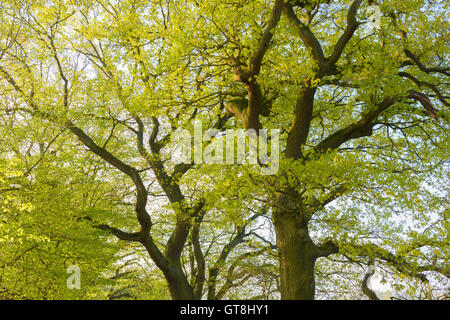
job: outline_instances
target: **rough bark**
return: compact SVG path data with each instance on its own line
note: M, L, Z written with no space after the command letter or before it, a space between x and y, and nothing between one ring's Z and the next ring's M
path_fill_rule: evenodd
M314 269L316 258L316 248L309 235L307 219L302 209L295 201L295 197L289 194L294 190L286 190L288 191L279 195L274 206L272 218L276 235L279 258L281 299L286 300L313 300L315 291Z
M168 273L170 274L165 275L167 280L170 294L173 300L194 300L198 299L194 293L194 291L180 267L171 267L172 271Z
M277 240L277 244L279 256L280 274L280 281L281 299L286 300L313 300L315 291L314 268L316 260L314 246L309 236L307 225L299 220L298 216L291 212L281 210L273 214L273 221Z

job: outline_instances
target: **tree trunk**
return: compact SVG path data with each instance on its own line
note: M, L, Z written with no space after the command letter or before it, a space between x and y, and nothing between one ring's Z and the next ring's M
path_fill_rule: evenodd
M175 267L171 267L171 271L167 274L165 274L168 284L169 291L171 296L173 300L195 300L199 299L195 296L192 286L189 283L186 277L182 271Z
M144 246L152 259L155 263L158 268L162 271L167 282L170 295L173 300L197 300L193 289L183 271L179 262L179 261L172 262L167 259L159 250L151 238L148 237L141 242Z
M316 258L315 253L315 246L310 238L307 226L307 222L303 222L301 214L277 208L275 209L272 217L276 234L279 257L280 275L280 288L282 300L313 300L315 292L314 269Z

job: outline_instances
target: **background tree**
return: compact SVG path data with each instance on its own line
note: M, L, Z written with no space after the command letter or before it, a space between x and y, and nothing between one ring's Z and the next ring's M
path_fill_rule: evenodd
M102 163L90 161L83 156L77 158L73 148L65 144L64 133L57 128L39 127L23 118L3 114L0 121L2 140L1 144L0 185L0 244L0 298L5 299L73 299L104 298L103 287L111 282L102 274L111 267L123 245L107 242L107 235L94 231L90 224L76 218L85 208L89 208L91 214L108 208L107 194L112 184L94 180L95 176L104 169ZM73 273L67 268L74 264L80 269L80 289L70 289L66 284Z

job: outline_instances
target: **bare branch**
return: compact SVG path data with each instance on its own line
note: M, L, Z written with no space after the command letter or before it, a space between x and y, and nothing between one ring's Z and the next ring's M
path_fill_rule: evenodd
M444 97L435 85L432 84L424 81L421 81L409 73L405 72L398 72L399 76L407 78L413 82L419 87L425 86L431 89L436 95L439 100L446 106L450 106L450 103L447 102Z
M450 67L426 67L420 60L417 56L407 49L404 49L404 51L405 55L413 61L419 68L421 70L427 73L441 73L447 76L449 76L450 75L449 70L450 72Z

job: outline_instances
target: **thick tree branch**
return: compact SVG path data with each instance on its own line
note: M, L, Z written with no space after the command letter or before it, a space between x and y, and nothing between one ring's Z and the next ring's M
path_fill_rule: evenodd
M306 143L312 118L313 112L314 99L316 88L314 87L303 86L300 90L297 100L293 118L291 127L288 135L285 153L287 158L297 159L302 156L302 146Z
M249 58L249 66L244 71L240 66L236 66L234 72L235 80L241 82L246 86L248 97L248 105L238 109L227 108L229 112L239 118L245 129L255 129L258 134L261 127L259 119L259 115L264 113L264 98L260 86L257 82L256 77L259 74L264 56L269 47L270 42L273 37L275 27L276 27L280 19L284 1L282 0L276 0L272 8L271 14L270 18L261 38L259 40L258 45Z
M425 86L426 87L430 88L436 95L439 100L440 101L446 106L450 106L450 103L448 103L442 94L435 85L432 84L424 81L421 81L415 77L411 74L406 72L399 72L398 74L399 76L407 78L413 82L419 87Z
M364 294L371 300L379 300L379 299L375 292L370 288L369 289L368 283L370 279L373 275L375 272L374 268L373 270L371 265L370 267L369 265L369 269L366 274L365 274L361 284L361 289Z
M296 25L300 36L306 46L310 49L315 60L319 66L317 77L320 78L324 75L332 73L337 62L346 46L352 37L358 26L356 19L356 14L362 0L355 0L350 7L347 16L347 28L337 42L330 57L325 60L322 48L319 42L310 29L299 20L295 14L291 5L286 4L285 9L286 14L291 21ZM299 94L292 124L289 134L285 153L288 158L298 159L301 155L301 147L306 141L308 136L310 124L312 119L313 106L316 89L309 84L303 86ZM351 129L352 133L358 135L365 133ZM348 132L341 132L344 134Z
M104 160L118 169L130 177L133 181L136 187L137 193L135 210L137 214L137 217L142 229L142 234L148 234L152 224L151 219L146 210L147 196L148 196L146 188L137 170L121 161L105 149L96 144L84 131L77 127L69 120L64 124L79 140L93 152Z
M318 258L323 257L327 257L332 254L336 254L339 253L339 248L331 239L327 239L323 244L315 246L315 257Z
M318 40L309 28L309 27L304 24L299 20L292 7L289 3L285 3L284 8L284 12L287 17L291 23L295 26L301 39L305 45L311 52L314 59L319 66L319 70L323 73L325 66L325 60L322 47Z
M135 115L135 119L138 124L138 129L136 132L137 138L138 150L142 157L147 160L154 173L159 184L163 190L174 210L177 217L175 227L166 244L164 253L169 261L178 265L180 264L181 253L187 240L189 232L190 224L187 218L187 213L188 209L185 205L185 199L178 184L168 175L163 163L160 158L159 150L161 149L156 144L156 139L159 129L159 123L156 118L153 121L154 126L150 136L149 142L152 153L152 155L149 154L144 145L143 136L144 138L144 125L141 119Z
M121 240L135 242L139 242L141 241L143 237L142 232L129 233L105 224L101 224L97 225L94 225L95 228L102 230L108 231L119 239Z
M315 198L313 198L313 200L311 204L308 208L308 209L311 213L309 214L311 215L318 210L319 210L325 207L326 205L340 197L347 191L348 191L349 187L348 185L343 184L336 187L332 190L324 197L320 201Z
M381 113L394 104L395 100L394 99L386 98L372 110L367 113L358 121L342 129L341 129L330 135L317 145L314 149L315 152L319 152L321 153L326 152L329 150L333 150L337 148L344 143L350 140L366 136L370 136L372 133L372 128L376 119Z
M257 47L251 56L249 62L248 72L250 76L258 75L259 74L263 58L265 54L269 47L270 42L273 37L275 27L276 27L280 19L283 6L284 0L276 0L274 4L272 9L270 18L265 29L261 38L260 39Z
M196 263L196 271L195 269L196 275L194 285L194 293L197 298L200 299L203 293L204 284L206 276L206 271L205 266L206 264L204 255L200 243L200 226L202 222L205 213L204 212L198 216L195 220L192 230L191 238L193 246L194 255Z
M350 7L347 14L347 24L346 28L344 32L338 40L331 55L327 60L327 61L330 66L334 66L341 56L347 44L353 36L353 35L357 28L359 24L356 19L356 15L359 8L363 0L355 0Z

